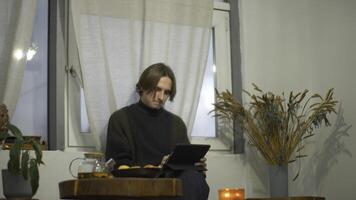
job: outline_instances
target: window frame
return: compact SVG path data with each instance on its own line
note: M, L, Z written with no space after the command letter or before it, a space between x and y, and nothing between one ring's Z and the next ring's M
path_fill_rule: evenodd
M68 143L65 138L67 128L66 119L66 85L65 78L66 68L68 72L68 44L64 41L68 41L68 10L69 0L55 0L49 2L49 17L49 47L48 60L49 66L53 66L49 70L49 100L48 104L49 120L49 132L48 141L50 149L68 149ZM231 57L232 92L236 98L241 101L242 86L241 73L241 53L239 47L240 42L239 39L238 6L238 1L231 1L227 3L223 2L214 2L214 10L219 10L229 13L230 19L230 43L231 55L238 55ZM208 143L213 146L212 150L221 151L229 151L226 147L222 147L221 143L218 139L212 140L193 138L192 143ZM236 143L235 138L233 143ZM234 153L236 148L234 147Z
M213 27L212 25L213 33L212 31L214 53L213 58L216 69L214 80L215 82L215 86L219 91L227 89L231 91L232 87L231 70L231 63L230 40L231 35L230 32L230 8L228 3L218 2L214 2ZM218 119L215 120L216 128L216 137L203 137L191 136L191 143L204 144L210 144L211 146L210 151L225 151L230 152L234 147L233 140L223 141L221 137L218 137L221 135L221 131L218 125ZM232 135L232 132L227 134ZM219 38L219 40L216 39Z

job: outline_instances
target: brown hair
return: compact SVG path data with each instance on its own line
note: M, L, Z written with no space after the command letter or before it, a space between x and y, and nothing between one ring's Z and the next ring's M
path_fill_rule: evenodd
M155 90L158 83L161 78L166 76L170 78L172 82L171 92L170 94L169 101L173 101L174 98L176 93L176 80L173 72L171 68L165 64L163 63L157 63L151 65L145 69L141 75L137 84L136 85L136 90L139 94L141 96L143 91L146 91L151 92Z

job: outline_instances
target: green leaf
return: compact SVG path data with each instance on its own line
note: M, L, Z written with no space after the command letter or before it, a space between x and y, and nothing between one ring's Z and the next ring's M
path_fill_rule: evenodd
M305 139L313 136L315 135L311 133L311 134L304 136L303 139Z
M39 173L36 159L31 159L30 162L30 171L29 169L30 174L28 175L30 175L30 179L33 196L36 193L39 186Z
M248 95L250 98L251 96L251 94L247 91L243 89L241 90Z
M22 133L19 128L14 125L10 124L9 123L8 128L13 135L17 138L22 138Z
M299 169L298 171L294 178L293 177L293 181L294 181L299 177L300 171Z
M9 155L10 153L10 158L9 162L11 161L12 163L8 165L11 168L7 168L11 171L10 172L18 174L20 173L20 161L21 149L23 144L23 140L21 139L15 139L15 141L10 150Z
M319 94L315 94L310 97L312 98L320 98L322 100L323 99Z
M13 174L17 174L19 173L15 170L14 169L14 164L13 160L10 159L7 164L7 167L9 171Z
M307 157L307 155L297 155L296 158L300 158Z
M29 156L29 151L26 151L22 153L21 162L21 167L22 175L27 181L28 179L28 174L29 166L28 168Z
M261 92L263 92L256 84L252 83L252 84L254 88L254 90Z
M32 141L32 145L35 152L36 158L37 163L40 164L44 164L42 160L42 153L40 144L35 141Z
M10 134L4 131L0 131L0 140L4 140L6 138L10 136Z
M332 98L333 92L333 88L329 89L329 90L325 96L325 100L326 99Z

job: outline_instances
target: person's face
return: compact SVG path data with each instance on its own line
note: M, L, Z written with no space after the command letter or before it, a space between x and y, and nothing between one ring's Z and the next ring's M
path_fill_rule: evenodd
M166 76L162 77L161 77L155 89L156 90L150 91L152 92L144 91L143 92L141 96L141 101L147 106L154 109L159 109L163 107L166 101L169 97L171 92L172 82L170 78Z

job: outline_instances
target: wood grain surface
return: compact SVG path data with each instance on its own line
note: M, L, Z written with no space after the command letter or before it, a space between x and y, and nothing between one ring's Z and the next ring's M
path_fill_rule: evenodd
M94 178L90 179L76 179L64 181L59 183L59 190L61 199L117 199L120 197L145 197L143 198L152 197L173 197L182 196L182 185L181 180L174 178L115 178L107 179Z

